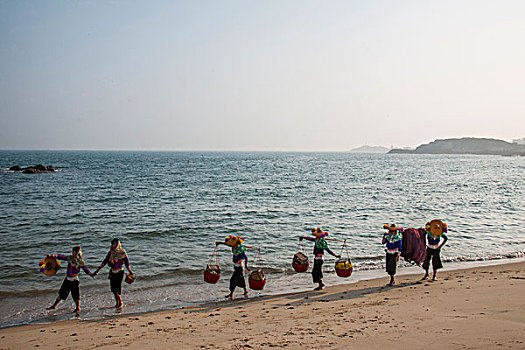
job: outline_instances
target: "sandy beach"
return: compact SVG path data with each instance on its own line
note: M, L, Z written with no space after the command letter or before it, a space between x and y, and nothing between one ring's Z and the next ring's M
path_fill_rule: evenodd
M398 276L396 286L385 287L388 277L329 287L324 290L212 303L195 307L93 321L64 321L51 324L20 326L0 329L0 349L7 349L116 349L120 348L145 349L263 349L271 348L302 349L377 349L381 348L428 349L525 349L525 303L522 298L525 282L525 261L492 266L440 272L438 281L418 281L421 275Z

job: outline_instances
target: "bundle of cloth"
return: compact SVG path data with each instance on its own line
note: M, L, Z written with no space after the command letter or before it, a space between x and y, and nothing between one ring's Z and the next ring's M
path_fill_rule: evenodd
M424 228L408 228L403 230L402 249L401 255L406 261L420 265L425 261L426 255L426 232Z

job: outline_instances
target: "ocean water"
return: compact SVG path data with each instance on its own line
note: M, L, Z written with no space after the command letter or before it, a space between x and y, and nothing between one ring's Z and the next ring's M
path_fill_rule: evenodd
M355 265L354 274L348 279L338 278L333 271L333 257L327 256L324 270L328 284L347 283L372 274L388 277L383 271L384 248L381 244L382 224L394 222L404 227L422 227L427 221L438 218L449 224L449 242L442 253L445 264L522 257L525 250L525 157L443 155L400 155L333 153L199 152L11 151L0 151L0 326L31 322L49 322L72 317L73 301L62 302L57 311L46 311L45 307L52 303L64 277L64 268L56 276L48 277L39 272L38 262L48 253L69 254L74 245L81 245L87 266L93 271L104 258L113 237L120 237L138 279L133 285L123 284L124 313L144 312L222 299L228 293L228 281L232 270L231 251L221 245L220 256L223 276L217 285L204 284L202 273L217 241L230 234L245 236L247 245L260 247L268 282L263 292L250 291L253 296L314 288L310 274L294 274L290 261L298 248L298 238L318 226L330 232L332 238L347 240L350 257ZM106 268L94 279L81 274L82 318L96 318L115 314ZM11 165L27 166L41 163L61 167L59 172L33 175L7 171ZM333 241L328 245L336 252L340 252L341 243ZM311 257L312 245L306 241L306 251ZM253 260L255 252L249 250L248 255Z

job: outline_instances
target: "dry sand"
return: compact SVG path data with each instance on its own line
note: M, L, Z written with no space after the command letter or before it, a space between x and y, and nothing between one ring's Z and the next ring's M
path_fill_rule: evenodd
M13 327L0 330L0 349L118 349L122 348L145 349L343 349L525 349L525 262L492 266L441 272L437 281L417 282L421 275L401 276L394 287L384 287L389 278L364 281L353 284L333 286L319 292L306 292L209 304L198 307L92 321L66 321L50 324Z

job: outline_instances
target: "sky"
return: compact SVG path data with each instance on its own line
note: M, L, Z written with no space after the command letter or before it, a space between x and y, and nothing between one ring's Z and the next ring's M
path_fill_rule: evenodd
M508 140L525 137L525 0L362 1L275 1L119 1L36 1L0 0L0 149L155 150L322 151L345 151L362 145L412 147L441 138L464 137L487 137Z

